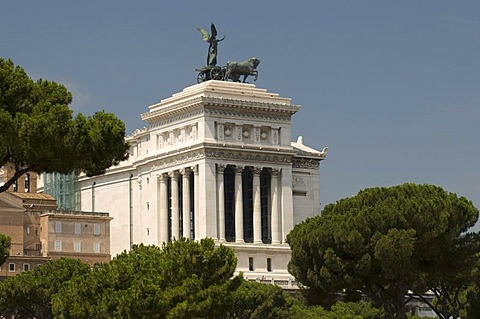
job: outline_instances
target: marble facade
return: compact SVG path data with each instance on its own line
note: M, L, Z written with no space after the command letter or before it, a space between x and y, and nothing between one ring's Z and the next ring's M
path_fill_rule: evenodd
M237 272L244 271L244 277L257 280L279 280L286 283L293 280L286 267L290 258L290 250L284 239L295 224L320 213L319 181L319 165L327 154L305 146L301 139L291 143L291 118L300 108L288 99L250 84L216 81L212 80L191 86L159 103L150 106L148 112L141 114L148 127L137 130L127 138L131 146L129 160L109 169L104 175L93 177L80 176L75 185L81 210L106 211L113 217L110 227L112 257L136 243L160 245L164 242L183 236L197 240L206 237L233 248L238 258Z

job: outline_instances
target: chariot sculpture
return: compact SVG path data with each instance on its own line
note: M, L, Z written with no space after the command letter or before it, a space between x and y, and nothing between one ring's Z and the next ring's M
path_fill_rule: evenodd
M207 57L207 65L194 70L198 72L197 79L197 83L199 83L210 80L215 80L240 82L241 75L243 77L242 82L245 83L248 76L254 76L254 81L256 81L258 77L258 73L257 68L260 62L260 60L254 57L252 57L242 62L228 61L226 65L221 67L217 65L218 43L224 40L225 36L221 39L217 39L217 31L214 24L212 22L210 34L207 30L197 27L201 34L202 34L203 40L209 43L209 47Z

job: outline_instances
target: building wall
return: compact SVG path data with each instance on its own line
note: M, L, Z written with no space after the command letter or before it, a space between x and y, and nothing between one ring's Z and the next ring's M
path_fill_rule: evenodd
M19 255L23 255L24 243L24 226L23 209L8 208L10 209L0 209L0 233L7 235L11 237L11 244L10 255L14 256Z
M40 238L44 247L43 252L44 257L49 257L56 259L63 257L76 258L92 264L99 262L106 262L110 260L110 230L109 223L111 219L106 213L70 212L63 211L47 212L41 215L40 220L41 227Z

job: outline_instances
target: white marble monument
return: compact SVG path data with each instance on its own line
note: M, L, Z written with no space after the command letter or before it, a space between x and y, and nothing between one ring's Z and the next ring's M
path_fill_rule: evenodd
M197 240L207 237L234 249L238 258L237 272L242 271L246 279L272 282L289 286L294 279L287 271L290 250L284 239L294 225L320 212L319 182L319 164L326 156L326 148L321 152L303 145L301 136L296 142L291 142L291 117L299 110L299 106L291 104L291 100L249 84L212 80L191 86L151 107L141 117L148 125L127 138L131 146L129 160L109 169L104 175L91 178L82 175L76 183L77 197L83 211L106 211L114 218L111 222L111 256L129 249L130 245L139 243L160 245L164 242L183 236Z

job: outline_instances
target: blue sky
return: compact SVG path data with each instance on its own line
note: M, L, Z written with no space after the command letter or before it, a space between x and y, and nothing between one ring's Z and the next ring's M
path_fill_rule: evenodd
M223 65L229 60L243 60L254 55L260 59L258 86L292 99L302 109L294 116L292 140L301 134L306 145L319 149L329 146L328 159L321 164L321 188L322 206L351 195L366 187L388 186L409 182L434 184L471 200L480 208L480 1L256 1L3 1L0 12L0 57L10 58L35 78L45 78L65 84L74 94L73 110L89 115L101 109L114 113L127 124L127 134L144 125L139 114L149 111L147 107L196 82L195 68L205 65L207 47L196 27L208 28L213 21L221 35L227 38L219 44L218 64Z

